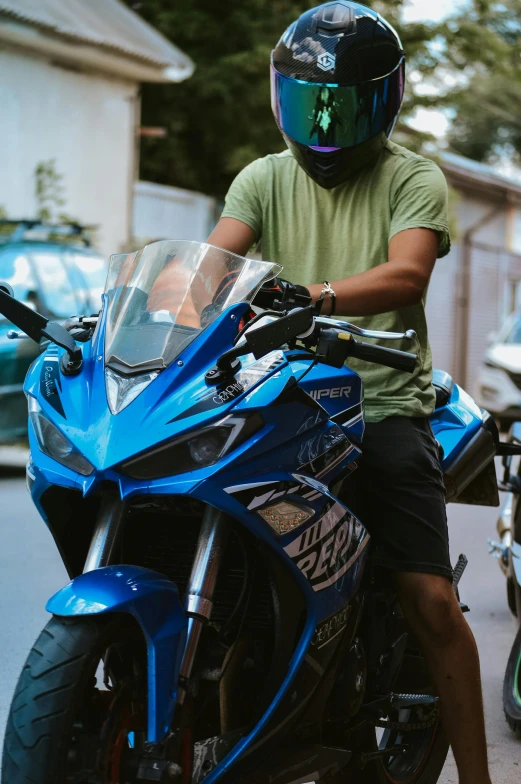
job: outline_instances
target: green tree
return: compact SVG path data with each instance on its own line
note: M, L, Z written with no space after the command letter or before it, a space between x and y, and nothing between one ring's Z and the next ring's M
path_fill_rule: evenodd
M488 0L475 0L466 18L449 20L446 26L446 38L452 66L463 74L464 83L461 88L452 92L447 103L454 111L454 118L449 137L451 147L462 154L480 161L493 159L500 153L509 153L517 162L521 162L521 0L506 0L502 2L492 2Z
M318 4L318 0L228 0L224 3L207 0L125 0L128 4L190 56L196 64L195 74L184 83L169 85L144 85L142 124L165 126L168 133L167 139L143 138L141 148L141 176L145 179L201 191L222 198L233 178L249 161L285 147L271 114L269 91L269 58L271 50L286 27L303 11ZM472 13L461 15L441 24L402 24L400 13L407 0L368 0L367 4L381 12L398 30L407 54L409 79L400 123L396 131L396 140L415 149L421 149L427 137L411 129L407 122L418 106L452 108L459 111L452 140L454 148L482 159L494 149L494 143L483 144L492 135L470 122L477 107L470 90L464 90L458 82L447 83L443 76L455 74L473 84L480 74L488 79L503 80L511 74L519 41L510 31L508 18L501 8L521 5L521 0L507 0L501 4L474 0ZM517 143L511 121L498 135L512 144ZM484 123L494 124L490 111L481 109Z

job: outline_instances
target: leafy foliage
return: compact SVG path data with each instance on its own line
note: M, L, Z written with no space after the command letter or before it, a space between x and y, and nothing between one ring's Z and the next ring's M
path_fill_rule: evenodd
M223 3L208 0L125 0L127 4L189 55L197 65L193 77L180 84L143 86L142 124L167 127L167 139L143 138L141 146L141 176L145 179L201 191L222 198L234 176L253 159L285 148L272 116L269 95L269 54L284 30L303 11L318 4L319 0L227 0ZM486 158L502 143L521 151L521 113L514 98L521 77L516 73L521 47L519 31L521 0L506 0L502 3L474 0L471 11L441 24L402 24L399 13L408 0L365 0L382 14L397 28L407 54L410 77L396 140L414 149L421 149L427 137L409 128L407 120L418 106L453 108L457 113L451 140L454 149L478 159Z
M451 95L450 105L456 110L449 139L451 145L456 151L478 160L492 159L501 152L509 153L521 163L521 0L506 0L502 2L491 2L487 0L475 1L465 23L463 37L456 21L447 22L447 39L455 68L460 68L466 76L466 83Z

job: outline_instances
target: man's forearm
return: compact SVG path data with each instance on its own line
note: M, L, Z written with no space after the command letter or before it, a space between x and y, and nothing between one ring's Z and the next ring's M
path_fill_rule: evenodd
M345 279L329 282L336 293L336 304L335 315L344 316L368 316L391 311L417 304L422 298L428 282L424 275L420 274L416 265L408 262L393 262L384 264L363 273ZM314 303L319 299L324 286L320 283L308 287ZM329 315L331 311L331 298L326 294L322 311L323 315Z

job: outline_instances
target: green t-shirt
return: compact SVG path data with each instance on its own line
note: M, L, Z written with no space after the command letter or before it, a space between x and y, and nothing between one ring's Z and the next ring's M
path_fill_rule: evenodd
M388 141L373 165L363 170L345 183L330 190L322 189L301 169L289 151L264 157L247 166L234 180L227 195L223 216L235 218L249 225L262 243L262 258L283 265L282 277L303 285L346 278L387 262L389 241L396 233L413 228L430 228L440 233L439 258L450 251L450 237L448 227L448 192L444 175L435 163ZM354 317L349 320L365 328L401 332L411 328L417 331L418 343L377 341L386 346L419 353L417 368L413 375L352 359L348 363L364 380L366 420L374 423L390 416L424 416L433 412L435 400L432 380L432 361L428 338L425 311L423 303L371 317Z

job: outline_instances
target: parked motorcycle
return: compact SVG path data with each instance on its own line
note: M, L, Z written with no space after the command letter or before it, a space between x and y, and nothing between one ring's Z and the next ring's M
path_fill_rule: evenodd
M35 505L52 534L72 580L46 604L52 617L29 654L12 701L5 739L2 784L144 782L280 784L321 780L328 784L390 782L435 784L447 755L437 697L418 644L406 625L391 583L371 564L369 532L339 499L355 478L364 432L362 379L344 364L351 356L412 373L416 355L358 339L413 341L414 332L384 334L322 316L271 286L263 286L263 308L272 291L271 310L255 314L251 307L262 285L281 269L197 242L158 242L134 254L112 257L100 315L72 318L64 327L46 320L0 288L0 311L31 339L49 341L26 378L31 456L26 479ZM439 444L449 499L494 504L499 500L493 462L499 439L493 422L446 373L435 373L437 408L430 421ZM455 570L456 587L466 564L462 556Z
M521 735L521 502L521 461L513 461L514 456L519 455L521 448L521 421L512 426L508 442L502 445L504 477L501 488L508 492L497 525L499 542L489 541L491 554L497 557L502 570L506 578L508 607L518 621L519 629L508 660L503 687L503 705L506 718L512 730Z

